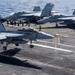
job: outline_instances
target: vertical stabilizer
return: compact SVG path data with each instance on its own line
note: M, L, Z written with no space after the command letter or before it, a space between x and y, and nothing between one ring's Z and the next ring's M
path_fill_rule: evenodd
M4 26L0 21L0 32L5 31L6 31Z
M33 10L34 11L41 11L41 10L40 6L35 6Z
M51 15L51 12L54 6L55 5L51 3L47 3L43 10L42 9L41 17L47 17Z
M75 15L75 8L74 10L72 15Z

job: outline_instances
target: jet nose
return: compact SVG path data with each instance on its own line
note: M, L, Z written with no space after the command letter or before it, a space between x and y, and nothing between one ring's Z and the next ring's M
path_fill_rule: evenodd
M45 17L44 19L41 19L36 22L39 24L43 24L47 22L49 22L49 17Z
M41 24L45 23L45 21L41 19L42 20L38 20L37 23L37 24Z
M42 32L41 31L38 35L38 39L50 39L54 37L53 35Z

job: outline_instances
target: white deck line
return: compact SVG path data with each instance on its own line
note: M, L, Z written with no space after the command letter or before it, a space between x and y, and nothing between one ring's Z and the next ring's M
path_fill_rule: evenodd
M70 47L74 47L75 49L75 46L64 44L59 43L61 44L56 43L58 44L56 45L60 45ZM53 42L50 42L41 40L37 40L37 41L49 43L53 44Z
M33 43L33 45L45 48L48 48L60 51L69 52L73 52L70 50L59 48L48 46L40 44L37 44ZM28 44L29 44L29 43L28 42Z

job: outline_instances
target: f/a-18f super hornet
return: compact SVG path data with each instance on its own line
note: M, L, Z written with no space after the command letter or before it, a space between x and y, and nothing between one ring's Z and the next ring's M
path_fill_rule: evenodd
M55 22L56 23L56 27L58 27L58 22L63 24L70 25L74 25L75 23L75 10L71 16L70 14L70 16L59 13L55 12L57 13L52 14L49 16L37 21L37 23L42 24L48 22L52 22L50 23Z
M40 39L49 39L54 37L54 36L43 32L39 32L34 29L29 27L28 29L28 27L26 28L19 29L15 31L6 31L3 25L3 24L0 23L0 41L2 45L5 41L6 42L6 46L3 47L4 51L5 49L6 51L8 44L13 43L17 46L19 46L19 44L24 44L28 42L29 40L30 42L30 48L34 47L32 43L33 39L35 42L35 40Z
M49 3L48 2L42 11L38 11L40 10L40 7L35 7L33 11L31 12L19 12L11 15L5 18L8 19L12 19L13 21L16 20L20 19L23 20L21 19L29 21L31 23L37 23L37 20L41 18L49 16L52 9L54 5L55 4Z

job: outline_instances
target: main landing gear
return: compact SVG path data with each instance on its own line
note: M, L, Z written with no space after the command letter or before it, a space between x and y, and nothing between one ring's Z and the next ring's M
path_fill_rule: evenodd
M7 49L8 43L5 44L7 45L3 47L3 50L6 51ZM14 44L17 46L19 46L19 44Z
M30 40L30 48L33 48L35 46L32 44L32 40Z
M3 50L6 51L7 50L8 42L6 42L6 46L3 47Z
M6 51L7 49L6 45L5 47L4 45L3 50Z
M56 21L56 27L58 27L58 23Z
M19 46L19 44L14 44L17 46Z

